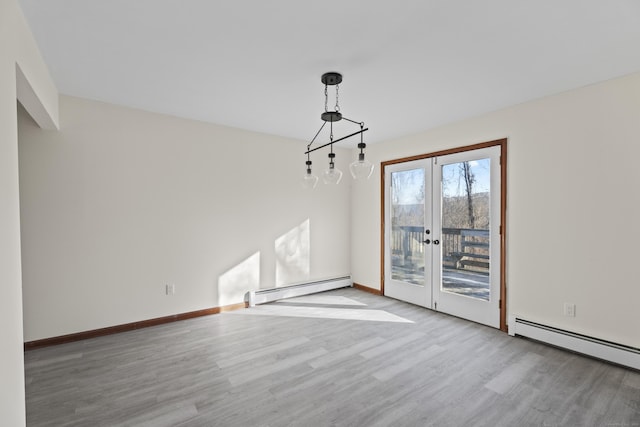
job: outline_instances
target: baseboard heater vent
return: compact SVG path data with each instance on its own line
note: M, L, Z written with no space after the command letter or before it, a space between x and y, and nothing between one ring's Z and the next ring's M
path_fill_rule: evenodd
M350 276L331 279L298 284L281 287L251 291L248 294L248 302L250 307L260 304L266 303L282 299L322 292L330 290L348 287L352 287L352 281Z
M529 338L607 361L640 370L640 349L611 342L587 336L529 321L514 316L510 316L509 325L509 335L513 336L517 335Z

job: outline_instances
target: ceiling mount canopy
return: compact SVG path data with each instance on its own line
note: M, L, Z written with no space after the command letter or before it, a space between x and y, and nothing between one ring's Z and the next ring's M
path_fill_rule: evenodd
M323 74L321 78L321 82L326 85L339 85L342 81L342 76L340 73L336 72L328 72L324 74Z
M372 163L365 159L364 149L367 147L363 140L363 133L369 129L364 127L364 122L355 121L343 116L340 111L339 100L339 84L343 81L342 74L335 72L327 72L321 76L321 81L325 86L325 108L321 115L322 125L308 145L305 154L307 155L306 166L306 172L303 178L303 185L308 188L314 188L319 180L318 176L314 175L312 171L312 162L310 158L311 153L329 146L330 151L328 155L329 161L329 166L322 174L324 182L328 184L338 184L342 178L342 171L336 168L334 163L335 155L333 151L333 144L347 139L360 134L360 142L358 145L360 152L357 160L350 164L350 172L354 179L366 179L370 177L374 167ZM342 119L360 127L360 130L334 140L333 127L333 123L341 121ZM329 142L315 148L311 148L327 123L330 124ZM328 93L329 86L335 86L335 105L333 110L329 110L328 102L329 98Z

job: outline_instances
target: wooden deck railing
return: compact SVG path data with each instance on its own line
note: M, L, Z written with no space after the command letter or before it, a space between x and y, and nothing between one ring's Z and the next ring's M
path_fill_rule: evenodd
M443 228L439 239L442 246L442 259L446 267L462 269L468 266L481 270L489 268L489 229ZM418 226L399 226L394 227L391 238L391 251L392 255L408 261L424 256L424 245L423 241L427 238L433 240L433 234L427 235L424 231L424 227Z

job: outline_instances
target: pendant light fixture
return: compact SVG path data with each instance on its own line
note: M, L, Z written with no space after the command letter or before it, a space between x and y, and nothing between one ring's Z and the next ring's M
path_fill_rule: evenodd
M335 165L334 160L336 156L333 150L333 144L347 139L360 134L360 142L358 145L360 152L357 160L349 165L350 172L354 179L366 179L370 177L373 171L374 165L365 158L364 149L367 147L363 140L363 133L369 129L364 127L364 122L358 122L344 117L340 111L339 100L339 85L342 81L342 74L335 72L329 72L322 75L321 81L325 86L325 111L321 114L322 124L315 136L307 146L306 172L303 178L303 186L307 188L315 188L319 180L318 176L313 174L310 153L326 147L330 147L330 151L328 155L329 163L328 168L322 172L322 181L327 184L337 184L341 181L343 174ZM360 130L338 139L334 140L333 129L333 123L344 120L359 126ZM311 148L327 123L330 127L329 142L318 147ZM328 90L329 86L335 86L335 106L333 111L329 110L328 105Z
M371 176L373 172L374 166L371 162L365 159L364 149L366 148L366 144L363 141L363 137L361 132L361 141L358 145L360 152L358 155L358 159L350 164L349 168L350 172L354 179L367 179ZM361 128L364 126L361 124Z

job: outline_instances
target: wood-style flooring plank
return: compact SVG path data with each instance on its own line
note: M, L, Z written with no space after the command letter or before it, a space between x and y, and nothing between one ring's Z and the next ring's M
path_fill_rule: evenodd
M249 426L631 426L640 427L640 372L598 361L529 340L510 337L500 331L384 297L352 289L343 289L311 296L56 346L25 352L25 377L28 426L152 426L156 427Z

